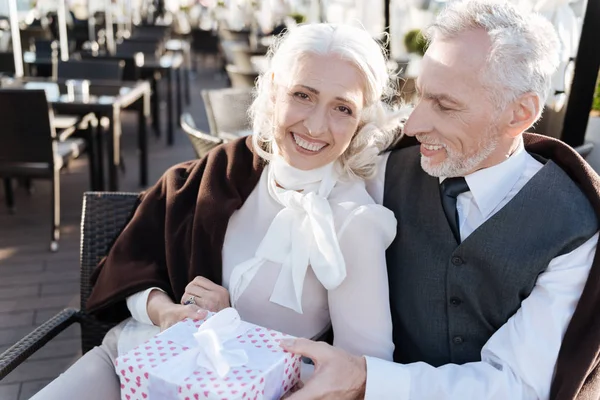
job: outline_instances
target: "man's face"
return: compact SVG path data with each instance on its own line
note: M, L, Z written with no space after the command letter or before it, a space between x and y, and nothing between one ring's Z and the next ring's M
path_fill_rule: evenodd
M480 79L480 72L484 67L490 44L487 34L483 31L469 31L449 40L437 39L432 42L424 57L420 74L417 81L419 100L405 126L405 133L410 136L415 136L421 144L421 166L428 174L438 177L464 176L479 169L494 165L502 161L509 150L502 139L502 127L498 122L502 110L496 110L492 104Z

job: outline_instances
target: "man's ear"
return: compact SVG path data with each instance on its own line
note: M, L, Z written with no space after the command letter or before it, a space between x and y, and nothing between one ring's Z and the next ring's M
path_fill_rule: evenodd
M513 103L511 109L512 110L508 126L511 136L515 137L530 127L535 121L539 113L541 105L539 97L533 93L525 93L516 99Z

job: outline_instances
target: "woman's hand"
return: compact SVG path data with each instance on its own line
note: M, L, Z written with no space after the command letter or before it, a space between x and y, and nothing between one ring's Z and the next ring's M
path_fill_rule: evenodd
M230 299L228 290L221 286L214 283L208 279L198 276L186 286L185 292L181 300L181 304L189 303L193 297L193 302L191 303L201 308L213 312L218 312L225 308L230 307Z
M205 318L208 312L195 305L191 304L187 305L174 304L170 297L163 292L158 290L153 290L148 297L147 308L148 315L155 326L159 326L161 331L163 331L173 325L187 318L197 320Z

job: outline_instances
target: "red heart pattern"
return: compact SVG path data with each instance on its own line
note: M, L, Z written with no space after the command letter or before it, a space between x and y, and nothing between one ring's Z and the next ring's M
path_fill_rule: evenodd
M264 370L254 369L250 365L240 368L234 368L223 378L218 377L211 371L201 368L191 372L177 391L177 398L181 400L242 400L263 399L266 385L273 385L274 382L266 380ZM148 390L149 382L149 372L158 366L154 355L159 353L163 363L189 349L171 341L166 341L155 337L135 348L125 355L115 360L115 366L121 381L122 400L139 400L146 399L153 394ZM288 335L264 328L254 328L237 338L238 342L247 346L251 346L274 353L278 353L281 357L280 362L285 366L284 373L281 378L280 387L284 393L298 382L300 378L300 358L284 351L279 347L278 342ZM203 321L195 321L194 326L200 326Z

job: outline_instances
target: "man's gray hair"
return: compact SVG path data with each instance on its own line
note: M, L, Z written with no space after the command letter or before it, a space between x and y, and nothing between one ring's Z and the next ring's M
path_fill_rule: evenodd
M272 143L274 139L274 100L277 83L286 85L296 70L295 66L299 59L310 54L335 56L349 62L359 70L364 79L364 108L361 113L358 129L346 151L341 155L339 160L344 171L350 175L367 178L374 174L377 155L393 143L399 130L401 118L406 116L406 112L394 112L381 99L394 94L395 90L386 62L385 55L380 45L363 29L346 25L320 24L308 24L299 26L277 40L271 47L268 54L269 68L260 75L257 81L255 99L249 110L249 115L253 125L253 147L260 156L267 160L271 159Z
M470 30L482 29L487 32L491 41L491 50L485 67L480 77L484 85L489 86L491 98L495 106L501 109L521 95L530 92L536 94L540 101L539 119L545 101L549 94L552 77L559 65L559 49L560 45L555 29L548 20L538 14L523 10L505 0L461 0L449 4L437 17L426 33L426 37L430 42L438 39L450 39Z

